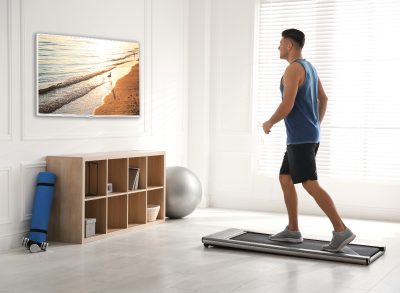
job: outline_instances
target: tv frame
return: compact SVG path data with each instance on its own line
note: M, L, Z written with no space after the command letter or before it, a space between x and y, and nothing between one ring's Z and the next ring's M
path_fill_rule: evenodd
M137 118L141 117L141 113L143 109L142 104L143 100L142 96L141 79L141 74L140 74L142 66L141 49L141 43L135 40L131 41L112 39L103 38L97 37L92 37L77 35L58 34L48 33L36 33L35 37L36 45L36 89L36 115L42 117L60 117L83 118ZM119 115L107 114L108 115L84 114L71 114L65 113L61 114L45 113L40 113L39 110L39 36L41 35L60 36L81 38L86 39L94 39L106 41L114 41L118 42L137 43L138 47L138 54L139 62L138 60L139 68L139 81L138 85L139 101L139 114L131 115L127 115L123 114Z

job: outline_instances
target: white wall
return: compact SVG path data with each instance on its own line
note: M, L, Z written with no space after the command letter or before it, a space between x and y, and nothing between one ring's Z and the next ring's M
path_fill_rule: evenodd
M166 150L167 154L167 165L187 165L187 131L188 107L187 52L188 6L185 0L71 0L67 1L41 0L0 0L0 250L18 246L23 235L29 229L36 174L45 169L45 156L50 155L136 149ZM83 36L132 41L137 40L141 45L140 87L141 93L141 118L79 118L39 117L35 115L36 107L35 34L39 32Z
M286 212L277 176L269 177L257 174L255 169L254 130L252 118L252 86L255 16L257 0L212 0L210 12L211 16L210 33L210 96L209 100L210 108L210 132L209 193L210 207L243 209L265 211ZM332 196L341 215L345 217L352 217L400 221L400 183L368 182L340 181L322 177L319 181ZM323 215L314 201L298 185L299 199L299 213ZM278 46L279 35L274 45Z

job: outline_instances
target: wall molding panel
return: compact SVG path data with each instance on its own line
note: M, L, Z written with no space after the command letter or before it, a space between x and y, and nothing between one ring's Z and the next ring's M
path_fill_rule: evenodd
M12 191L11 193L12 185L11 186L12 179L11 181L12 175L12 167L10 166L0 166L0 221L0 225L4 224L8 224L12 222L11 219L12 212L11 209L11 197Z
M149 1L144 1L144 13L145 17L144 26L145 33L144 34L144 46L140 49L144 52L140 52L146 61L144 64L145 70L144 75L144 84L143 86L146 98L143 107L143 111L146 115L144 121L144 132L150 137L152 132L151 126L152 106L151 108L152 92L152 60L153 56L152 51L152 34L153 36L152 27L152 0L147 0Z
M20 170L21 174L20 178L22 179L21 188L21 221L31 220L32 215L32 205L34 198L36 183L36 177L39 172L45 171L46 166L46 162L39 162L35 163L21 163Z
M5 96L6 106L0 110L5 112L4 113L0 112L1 115L5 118L7 125L5 128L5 132L0 132L0 141L7 140L11 140L13 135L12 132L12 79L12 59L13 55L12 50L12 5L11 0L7 0L3 2L7 5L5 10L0 13L5 15L0 17L6 20L6 32L7 30L6 38L7 42L6 55L5 53L7 65L5 68L7 74L6 89L4 92Z
M96 118L84 117L80 118L46 117L40 117L36 115L36 67L34 73L27 73L28 61L34 60L36 63L36 49L34 50L35 58L28 56L30 42L28 42L27 35L31 35L26 30L26 20L27 10L25 6L32 1L24 0L20 0L20 37L21 51L20 55L21 65L21 132L23 141L46 140L70 140L93 139L121 139L133 137L148 137L150 134L147 127L148 116L151 111L151 107L147 107L147 103L151 103L151 95L147 95L146 76L146 70L151 70L151 67L146 66L147 60L152 58L151 54L146 54L146 58L144 51L147 46L147 41L151 40L152 30L151 24L152 14L151 5L150 1L141 0L143 7L143 22L141 23L143 39L144 41L140 43L141 56L140 71L141 116L133 118ZM50 131L46 134L38 131L40 127L34 127L34 131L29 128L32 118L38 126L43 125L35 121L46 120L61 124L60 120L76 124L73 130L62 133L55 131ZM34 80L34 88L31 93L25 89L29 74L33 74ZM104 126L108 125L107 121L122 124L115 129L103 130ZM28 109L30 106L29 99L34 99L33 109ZM61 32L53 32L56 33L64 34ZM91 128L86 125L93 125ZM77 33L76 35L86 35ZM99 127L103 131L98 131ZM106 39L110 37L101 37ZM44 31L37 31L39 33Z

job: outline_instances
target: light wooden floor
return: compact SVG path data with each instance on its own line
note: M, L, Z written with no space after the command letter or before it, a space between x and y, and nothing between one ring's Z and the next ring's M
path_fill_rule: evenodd
M286 226L286 215L214 209L199 209L183 220L170 220L165 223L145 230L135 231L84 245L71 245L52 243L47 252L32 254L22 248L0 253L0 293L19 292L57 292L62 293L97 292L208 292L246 292L291 292L319 292L349 292L353 293L370 292L400 292L400 223L348 220L344 221L357 235L356 243L387 244L387 253L370 266L364 266L251 252L213 248L204 248L201 242L201 237L230 227L241 228L268 233L277 232ZM330 240L331 228L327 218L300 216L301 229L304 237Z

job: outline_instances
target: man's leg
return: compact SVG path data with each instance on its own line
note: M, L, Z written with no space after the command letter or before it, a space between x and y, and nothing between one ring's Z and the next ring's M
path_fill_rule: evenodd
M319 206L329 218L336 232L343 232L346 228L336 209L333 201L329 195L319 184L317 180L308 180L302 183L303 186L306 190L315 200Z
M284 195L285 202L288 214L289 222L288 226L284 230L280 232L270 236L269 239L273 241L280 241L292 243L300 243L304 241L298 227L297 201L297 196L295 188L292 180L290 175L284 173L287 169L285 170L286 165L285 158L283 163L279 177L280 182Z
M328 194L319 184L317 180L309 180L302 183L305 188L309 194L313 196L317 203L329 218L334 228L333 236L332 240L329 244L322 247L325 251L336 252L341 251L344 247L353 241L357 236L349 229L345 226L339 215L331 198Z
M298 202L296 190L290 175L282 174L278 176L280 177L279 178L284 197L285 202L288 214L289 222L288 226L290 231L299 231L298 222Z
M282 164L280 170L279 180L281 185L288 214L289 222L288 226L284 230L280 232L270 236L269 239L273 241L280 241L294 243L302 243L303 239L298 227L297 202L297 196L293 181L290 174L290 170L287 152L285 153Z

